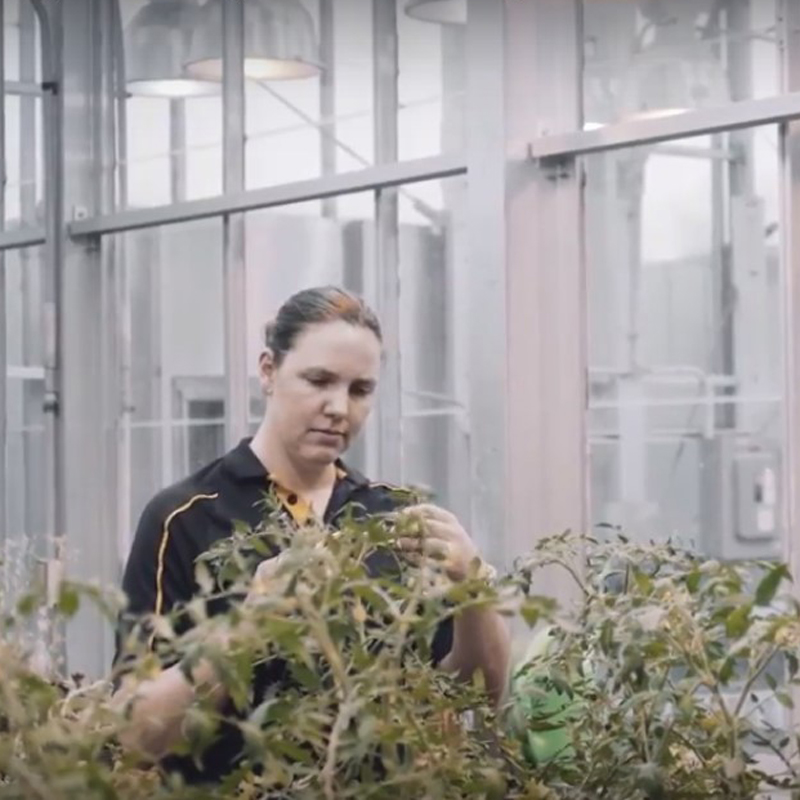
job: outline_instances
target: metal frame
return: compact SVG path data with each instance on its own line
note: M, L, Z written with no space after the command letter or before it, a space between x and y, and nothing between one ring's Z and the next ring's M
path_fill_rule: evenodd
M587 519L586 399L586 327L582 181L579 163L574 156L555 165L527 160L515 151L515 145L529 130L569 131L579 123L582 98L581 0L538 0L528 3L506 4L506 133L508 157L505 179L507 378L506 488L508 557L530 550L538 539L568 529L585 531ZM566 601L576 589L557 571L542 575L537 590ZM573 36L552 36L555 30L572 32Z
M320 58L323 68L320 77L320 87L319 110L321 123L320 128L320 157L321 173L323 177L336 173L337 150L336 111L336 69L335 12L333 0L318 0L320 49ZM336 198L326 198L322 205L322 215L335 219L337 211Z
M32 81L5 81L4 86L4 92L6 95L19 96L43 96L46 92L42 85Z
M316 179L295 182L235 194L144 209L124 211L109 215L89 216L67 223L67 234L72 238L90 237L179 223L243 212L380 189L411 183L450 177L467 173L466 156L451 154L376 166L372 168Z
M471 274L460 301L468 306L464 315L471 324L464 326L468 336L464 357L467 364L466 400L469 411L471 508L470 513L471 532L482 552L493 553L494 561L501 562L512 548L507 531L511 515L506 507L507 465L507 419L505 398L507 394L507 334L502 325L485 325L484 320L504 319L507 293L507 252L505 211L506 201L506 161L505 84L508 78L504 64L505 33L503 4L469 0L466 42L467 86L486 101L478 107L468 106L466 120L467 149L469 160L466 206L468 225L465 235Z
M14 230L8 230L0 232L0 251L33 247L45 244L47 240L46 234L44 228L38 227L33 227Z
M786 435L784 509L785 531L784 556L796 581L800 573L800 452L800 229L800 132L800 121L782 123L780 140L783 171L782 216L782 253L784 257L785 301L783 312L783 337L786 349L785 362L786 403L785 422ZM800 91L800 8L794 0L783 0L782 7L783 68L784 88ZM794 726L800 725L800 691L795 687L793 693L795 702L791 714ZM799 591L795 581L794 590L796 597Z
M7 400L8 378L8 352L6 315L7 301L7 287L4 252L0 250L0 319L2 323L0 327L0 543L4 545L7 532L7 476L8 436L8 405ZM7 180L6 159L6 130L5 97L0 93L0 233L4 232L6 211L5 204L5 189ZM5 57L4 34L0 36L0 92L5 88ZM5 16L3 6L0 2L0 34L5 31Z
M388 184L375 188L375 292L374 303L381 320L386 355L383 370L381 390L376 409L377 435L377 471L381 478L399 484L403 482L403 432L400 335L399 212L398 194L395 186ZM398 87L399 59L397 35L397 0L373 0L372 4L375 138L376 165L380 166L396 163L398 155Z
M246 306L247 294L245 252L245 216L241 213L226 213L222 220L223 231L224 355L226 383L225 404L225 437L228 447L232 447L247 435L249 414L246 316L242 311ZM245 117L244 70L244 6L239 3L223 3L223 188L226 195L242 193L245 187Z
M528 146L528 155L534 159L560 159L630 147L644 145L774 123L779 123L800 118L800 92L770 98L741 101L720 107L691 111L659 118L631 120L590 131L573 130L559 135L545 135L530 142Z

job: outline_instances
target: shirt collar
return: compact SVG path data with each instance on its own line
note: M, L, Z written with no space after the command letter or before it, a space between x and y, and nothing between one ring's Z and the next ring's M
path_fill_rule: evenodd
M267 471L250 446L252 436L241 440L239 444L223 457L224 466L237 479L245 481L250 480L269 481L270 477ZM344 480L358 487L369 485L369 481L358 471L349 467L338 458L336 462L338 480Z

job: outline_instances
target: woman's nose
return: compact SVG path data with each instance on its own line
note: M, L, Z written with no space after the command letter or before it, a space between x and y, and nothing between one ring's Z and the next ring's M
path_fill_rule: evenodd
M345 387L332 389L327 395L326 400L326 412L331 415L340 416L345 416L348 408L348 395Z

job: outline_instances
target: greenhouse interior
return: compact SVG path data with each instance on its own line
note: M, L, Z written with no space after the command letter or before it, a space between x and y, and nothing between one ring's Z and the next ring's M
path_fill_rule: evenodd
M8 608L39 585L52 603L64 580L118 590L140 517L150 498L220 457L259 429L266 404L259 373L265 326L290 295L310 287L336 285L363 298L381 319L383 353L375 407L344 461L374 481L418 488L455 515L484 560L502 575L545 539L563 533L618 532L639 545L679 542L709 565L784 564L800 577L800 289L800 92L800 2L787 0L106 0L1 0L0 281L4 309L0 499L3 603ZM54 635L47 606L18 630L38 667L101 680L114 662L116 629L102 610L83 603ZM793 672L780 699L760 708L766 727L800 730ZM566 603L575 594L561 572L546 568L531 591ZM511 623L516 654L531 635ZM800 598L796 584L786 585L786 604ZM615 797L695 797L642 793Z

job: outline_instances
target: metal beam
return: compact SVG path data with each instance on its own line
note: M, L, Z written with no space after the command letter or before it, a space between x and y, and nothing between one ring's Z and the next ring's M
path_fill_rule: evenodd
M392 186L378 188L375 194L375 238L374 281L377 311L381 317L386 357L383 372L381 393L376 411L378 436L378 471L380 479L398 483L403 483L403 442L400 309L399 242L399 210L397 189ZM397 3L393 0L372 0L373 38L375 147L376 163L382 165L396 162L398 155L398 86L399 64L397 18Z
M504 175L507 352L506 356L507 418L505 471L506 525L506 558L529 551L540 538L565 530L586 531L586 323L583 240L584 231L580 173L575 159L566 159L557 169L526 159L514 146L528 130L570 131L579 123L581 98L581 4L579 0L526 0L505 5L505 137L507 158ZM564 601L574 588L556 571L541 576L537 590ZM476 428L483 424L483 416L476 416Z
M6 96L43 96L46 92L42 85L36 82L35 81L5 81L4 86L4 92Z
M245 217L241 212L223 215L223 261L225 392L225 436L228 448L234 446L248 433L249 401L249 389L247 355L247 291L245 253ZM245 186L244 10L243 4L226 2L223 7L223 188L226 196L243 193Z
M793 92L782 96L736 102L725 106L691 111L655 118L631 120L588 131L579 131L543 136L530 141L527 154L533 159L562 159L574 156L645 145L703 135L789 121L800 118L800 92Z
M800 122L782 124L780 134L781 160L783 167L782 183L781 250L784 278L783 339L785 350L785 384L786 390L784 476L783 482L785 531L784 538L784 556L795 578L794 589L795 596L799 595L797 579L800 574L800 464ZM793 0L783 0L780 31L782 42L784 90L795 91L800 90L800 6ZM794 706L791 712L793 728L800 724L800 689L793 687Z
M4 231L0 232L0 251L38 246L44 244L46 239L44 229L40 227L31 227L16 230Z
M7 364L8 342L7 287L4 252L0 251L0 542L5 552L5 541L7 534L7 482L6 478L8 443L8 397ZM0 234L5 230L6 222L5 193L7 180L6 159L5 78L5 52L4 41L0 41ZM3 4L0 2L0 33L5 31L5 18Z
M96 581L102 586L118 582L117 536L109 532L114 523L115 488L108 473L109 445L106 424L110 413L103 339L109 335L105 300L103 251L96 240L72 242L65 239L65 210L98 213L103 195L111 195L108 174L114 166L100 161L104 147L97 139L108 126L98 116L110 113L109 81L99 81L97 71L109 73L107 45L111 36L106 0L72 0L67 14L63 2L52 3L55 15L53 27L60 37L57 63L64 65L63 79L58 82L59 120L47 136L59 139L53 166L48 165L46 176L57 247L53 292L47 302L56 320L56 346L47 363L54 363L53 407L51 415L58 424L57 492L58 532L65 539L63 556L69 576L79 582ZM96 608L86 603L69 623L66 641L68 670L82 673L90 679L106 673L113 651L113 631ZM103 28L93 29L92 18L101 11ZM103 97L92 96L91 87L103 86Z
M63 144L64 121L65 117L63 44L64 40L62 5L47 3L43 0L31 0L40 25L43 79L56 90L46 95L43 108L45 203L45 258L42 279L42 322L43 336L45 457L46 475L42 501L46 509L45 544L49 570L56 570L62 556L61 547L66 529L66 512L65 457L67 450L61 403L63 399L63 259L64 255L63 224L64 199L63 179L65 159ZM53 651L54 667L58 670L65 670L66 638L61 641L56 629L48 633Z
M320 148L321 176L336 174L336 157L337 146L336 133L336 86L335 55L336 51L335 32L335 13L333 0L319 0L319 27L320 53L323 69L320 78ZM335 198L328 198L322 202L322 216L334 219L337 213L337 203Z
M506 466L508 447L506 403L508 374L506 320L507 303L506 190L506 148L504 42L504 3L468 0L465 82L472 98L481 98L481 102L467 102L465 128L469 167L464 234L470 272L460 288L461 313L469 323L458 327L467 338L465 345L467 404L469 415L469 483L471 488L470 533L486 559L498 565L512 562L515 549L513 531L509 531Z
M278 206L379 189L465 174L468 168L463 154L451 154L382 165L359 171L317 179L296 182L224 196L90 217L73 221L67 225L68 235L74 239L179 223Z

